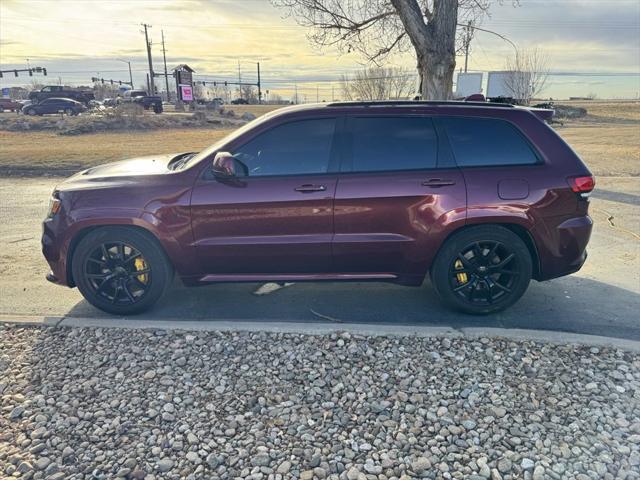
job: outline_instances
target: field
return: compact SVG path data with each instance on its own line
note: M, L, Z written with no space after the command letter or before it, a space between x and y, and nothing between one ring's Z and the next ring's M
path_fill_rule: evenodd
M230 133L229 129L191 128L124 133L101 133L72 136L62 136L52 132L16 132L0 131L0 175L66 175L88 166L140 155L189 151L197 151ZM623 175L640 176L640 102L593 101L589 102L562 102L587 108L589 114L581 119L566 122L563 126L557 126L557 131L580 155L596 175ZM238 114L248 111L258 116L272 110L274 106L239 105L230 107Z

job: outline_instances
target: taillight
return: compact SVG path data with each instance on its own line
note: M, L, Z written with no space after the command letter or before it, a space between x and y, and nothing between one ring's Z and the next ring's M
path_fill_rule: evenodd
M595 180L593 176L578 176L576 177L569 177L567 180L573 192L577 193L577 194L586 199L593 190L595 186Z

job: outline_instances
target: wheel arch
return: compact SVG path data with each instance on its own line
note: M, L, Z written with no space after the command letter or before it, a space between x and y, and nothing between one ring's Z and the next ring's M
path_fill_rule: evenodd
M523 226L517 223L501 222L493 222L489 223L483 223L465 224L451 231L441 243L436 254L433 258L435 259L445 244L451 237L464 231L478 227L490 227L492 226L505 228L518 236L525 244L531 256L533 270L532 274L534 279L538 279L541 274L541 269L539 253L534 240L530 232Z
M115 224L96 225L84 227L77 232L72 238L67 251L66 262L67 285L74 288L76 285L73 276L72 262L75 251L79 243L90 233L101 229L116 228L134 230L144 235L156 244L163 253L171 268L175 268L161 241L157 237L154 233L140 225L122 224L113 223Z

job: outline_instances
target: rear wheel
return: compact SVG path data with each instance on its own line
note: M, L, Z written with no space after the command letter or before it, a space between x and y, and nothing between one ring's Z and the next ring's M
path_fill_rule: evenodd
M36 110L32 108L28 108L30 109L27 109L25 113L28 115L32 115L30 116L36 115Z
M64 113L69 116L71 116L75 115L75 111L71 108L68 108L64 110Z
M73 277L78 288L87 301L98 308L107 312L120 315L136 314L148 309L162 296L172 280L173 270L163 251L156 241L140 231L124 227L104 227L89 233L80 241L74 253L72 263Z
M498 226L479 226L467 229L455 234L444 244L431 269L431 279L436 291L445 304L463 312L473 314L486 314L500 311L514 304L526 291L532 275L532 261L530 253L522 239L508 229Z

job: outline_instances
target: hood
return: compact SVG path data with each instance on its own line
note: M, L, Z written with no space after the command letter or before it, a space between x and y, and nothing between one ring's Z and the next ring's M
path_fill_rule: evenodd
M89 187L94 188L113 186L115 183L124 184L138 183L147 177L167 174L172 172L169 167L170 162L174 159L183 155L182 153L172 154L156 155L133 158L89 168L70 177L61 183L57 188L61 190L70 190Z

